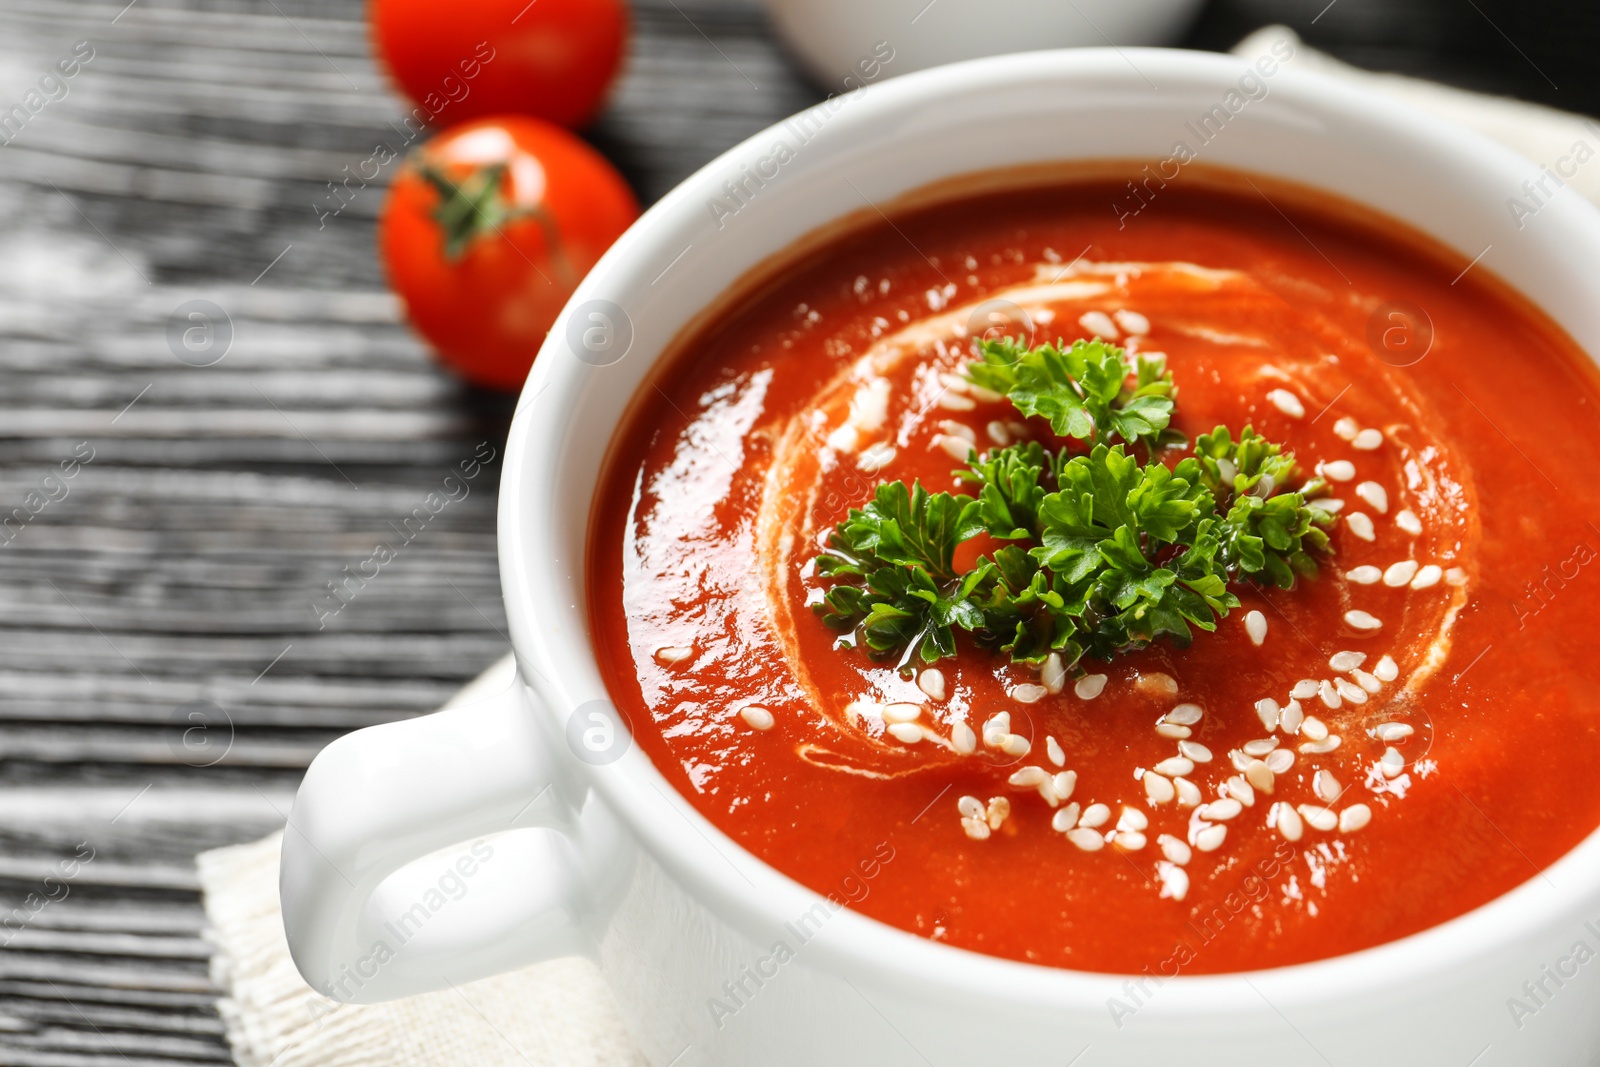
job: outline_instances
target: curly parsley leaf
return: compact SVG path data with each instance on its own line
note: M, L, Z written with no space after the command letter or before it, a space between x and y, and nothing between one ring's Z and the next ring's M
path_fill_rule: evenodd
M976 384L1004 395L1025 415L1046 418L1056 435L1099 442L1114 436L1129 444L1142 443L1151 446L1165 443L1174 404L1174 386L1162 360L1143 357L1132 358L1121 348L1099 340L1079 340L1064 348L1054 343L1029 348L1011 337L978 341L978 360L969 364L967 373Z
M957 476L962 481L979 484L978 506L974 514L988 534L1002 540L1018 540L1036 537L1038 529L1038 508L1047 493L1055 484L1054 460L1039 443L1031 442L992 451Z
M937 580L953 579L953 557L956 546L980 530L972 517L973 498L943 492L930 495L919 482L909 489L900 481L878 485L874 499L864 509L854 510L836 532L834 546L844 554L835 558L871 560L875 563L918 567Z
M976 384L1004 394L1024 414L1048 417L1056 434L1089 442L1089 452L1072 455L1031 440L975 456L956 476L977 494L928 493L920 484L880 484L872 500L837 526L817 562L817 574L834 583L816 609L825 622L876 657L931 663L954 654L957 628L979 647L1006 654L1015 662L1038 663L1054 652L1074 666L1085 655L1107 660L1165 638L1184 646L1240 604L1229 585L1246 579L1291 589L1297 578L1317 575L1314 553L1326 552L1332 516L1305 503L1327 489L1317 477L1289 492L1297 472L1293 456L1247 427L1236 438L1223 426L1195 441L1193 453L1170 468L1153 457L1142 462L1128 448L1142 445L1147 456L1175 437L1169 427L1174 391L1170 374L1155 360L1128 362L1122 350L1096 340L1028 349L1005 339L978 343L982 361L970 366ZM1002 544L959 573L953 564L958 545L981 534Z
M1293 587L1297 575L1313 579L1319 570L1309 551L1325 551L1329 540L1323 527L1333 525L1334 515L1305 505L1307 500L1323 494L1327 487L1321 478L1310 479L1295 492L1277 492L1296 476L1296 461L1279 446L1256 435L1252 427L1245 426L1236 442L1227 428L1221 426L1196 440L1194 460L1202 472L1202 480L1225 500L1232 498L1218 535L1227 568L1288 590Z

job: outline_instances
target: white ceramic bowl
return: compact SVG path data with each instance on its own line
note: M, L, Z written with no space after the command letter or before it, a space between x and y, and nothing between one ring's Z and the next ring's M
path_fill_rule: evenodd
M1241 58L1151 50L1080 50L985 59L882 83L751 138L690 178L643 216L584 281L535 363L507 444L499 526L504 590L523 685L474 707L361 731L331 744L308 771L285 838L281 897L294 960L312 985L341 999L370 1001L432 989L562 953L588 952L602 963L644 1053L654 1065L795 1065L1154 1064L1574 1065L1600 1062L1599 964L1574 964L1574 944L1600 947L1600 834L1493 904L1407 939L1315 963L1268 971L1131 984L1127 978L1043 968L952 949L838 909L743 851L685 802L623 733L606 746L607 692L589 645L584 586L585 527L603 453L633 392L679 329L756 263L827 222L966 169L1066 159L1168 157L1189 122L1225 102L1252 68ZM1589 351L1600 351L1600 213L1573 195L1558 195L1519 231L1504 204L1538 168L1479 137L1315 75L1255 73L1268 90L1239 109L1200 151L1203 160L1327 189L1412 223L1532 296ZM783 140L794 155L731 216L711 205ZM493 859L459 866L445 848L490 833ZM456 904L429 890L451 871L471 890ZM1113 1018L1111 998L1138 1006L1133 1017ZM794 958L774 961L781 940ZM1536 1011L1513 1013L1511 997Z
M854 89L878 76L897 76L937 65L1004 53L1060 47L1142 46L1174 44L1192 20L1203 0L781 0L764 0L782 38L814 80L831 90Z

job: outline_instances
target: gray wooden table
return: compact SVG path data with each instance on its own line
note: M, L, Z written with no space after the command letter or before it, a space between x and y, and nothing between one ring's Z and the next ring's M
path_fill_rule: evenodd
M94 57L0 147L0 520L21 509L0 537L0 1064L163 1064L230 1059L213 1005L192 856L204 848L256 838L282 825L303 766L339 732L429 710L506 650L493 534L497 463L424 527L349 605L317 628L328 585L369 555L480 442L501 447L510 402L462 388L434 368L398 319L371 250L385 175L319 226L330 182L368 156L402 113L368 58L359 3L6 0L0 6L0 120L78 40L90 41ZM663 0L639 7L635 56L609 112L591 133L649 201L726 146L817 98L789 72L751 7ZM221 309L209 351L171 350L168 320L196 299ZM71 877L61 865L93 850Z
M215 1010L192 858L198 850L259 837L282 825L303 766L339 732L429 710L506 649L492 534L497 463L429 523L347 607L318 627L328 585L361 561L481 442L500 448L510 402L462 388L433 367L398 319L371 252L385 174L324 223L329 184L368 156L402 114L368 58L358 0L0 0L0 498L0 1065L166 1065L230 1059ZM589 137L619 164L646 203L735 141L820 97L789 70L756 9L736 0L640 0L628 76ZM1221 48L1271 16L1245 0L1213 6L1192 39ZM30 90L80 40L94 51L80 71L29 113ZM1355 23L1388 5L1345 0L1324 27ZM187 327L198 352L172 340ZM210 327L187 314L209 308Z

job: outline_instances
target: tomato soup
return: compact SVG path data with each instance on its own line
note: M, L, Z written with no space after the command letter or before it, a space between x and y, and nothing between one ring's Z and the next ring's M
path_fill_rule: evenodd
M615 442L593 514L588 565L592 634L615 701L656 766L709 821L778 870L826 894L855 874L851 907L932 940L1013 959L1080 970L1161 974L1226 972L1299 963L1380 944L1458 916L1535 876L1600 824L1600 793L1585 787L1600 753L1590 606L1599 591L1600 491L1582 469L1600 442L1600 396L1592 363L1553 323L1489 274L1392 222L1310 192L1199 168L1121 220L1124 181L1083 175L932 199L864 218L762 270L682 339L641 393ZM1171 425L1191 442L1221 423L1280 442L1319 493L1329 544L1292 588L1234 580L1238 606L1185 647L1165 638L1115 657L1016 662L956 631L953 657L875 657L825 624L815 609L835 583L817 567L834 528L889 480L957 493L968 456L1023 441L1082 449L968 376L977 338L1002 333L1029 344L1097 337L1165 365L1177 390ZM1180 443L1158 453L1169 466L1189 453Z

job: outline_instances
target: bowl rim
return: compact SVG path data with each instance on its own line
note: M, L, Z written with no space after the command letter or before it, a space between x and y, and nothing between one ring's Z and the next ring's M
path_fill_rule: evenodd
M594 695L567 683L574 653L599 677L589 645L587 604L566 594L572 581L585 588L584 561L540 557L525 548L541 523L590 520L588 513L558 521L554 510L561 452L577 392L592 369L569 357L560 341L576 306L635 284L620 274L629 263L681 241L685 221L721 190L721 179L764 154L781 122L754 134L696 171L645 212L581 283L551 331L523 391L506 445L499 514L499 548L506 609L522 675L558 730L568 710ZM1556 918L1574 920L1600 887L1599 827L1552 864L1499 897L1458 916L1393 941L1304 963L1253 971L1177 975L1162 981L1165 992L1140 1011L1180 1021L1326 1004L1337 998L1370 1002L1405 985L1423 983L1548 931ZM781 925L826 903L823 896L763 862L699 813L634 745L622 758L607 766L582 768L583 778L627 826L638 841L702 906L761 946ZM1008 1007L1105 1014L1109 998L1122 995L1129 975L1069 970L993 956L929 940L846 907L835 911L806 945L807 956L825 969L949 1004L1005 1003ZM1252 63L1247 57L1154 48L1053 50L982 58L911 73L872 86L835 124L867 125L980 88L1018 82L1114 85L1132 79L1131 65L1166 76L1234 82ZM1498 177L1509 190L1540 171L1534 164L1491 140L1367 89L1326 75L1286 67L1273 75L1271 91L1314 113L1406 138L1425 150ZM1573 195L1548 202L1549 225L1586 247L1589 258L1600 264L1600 210Z

